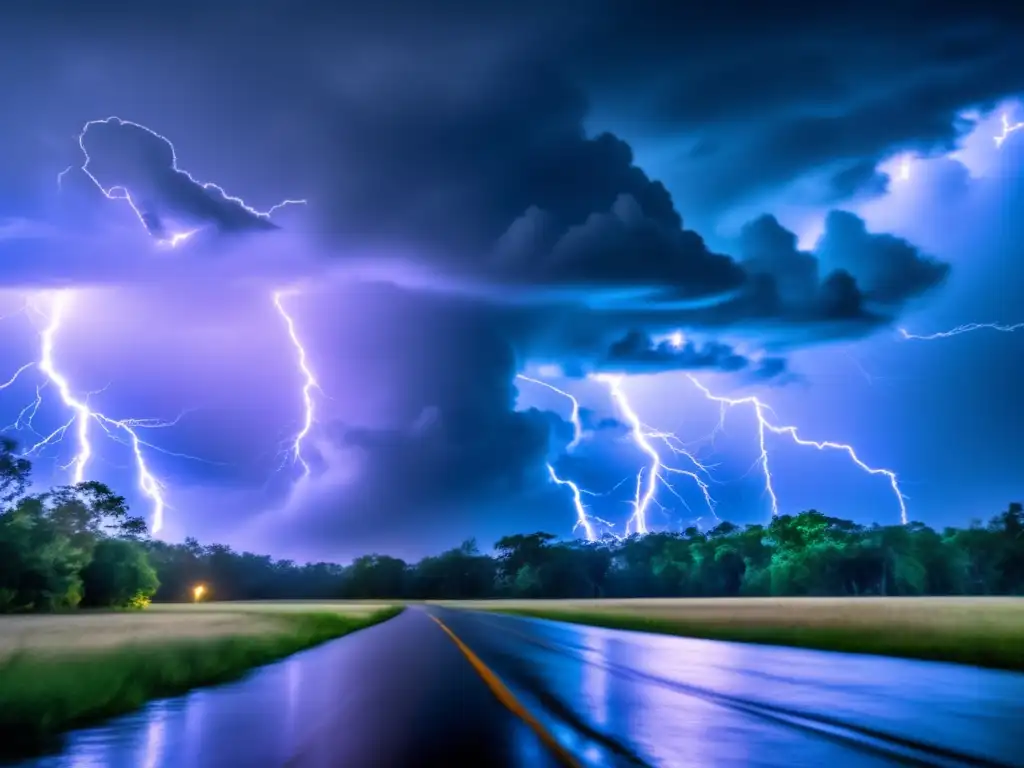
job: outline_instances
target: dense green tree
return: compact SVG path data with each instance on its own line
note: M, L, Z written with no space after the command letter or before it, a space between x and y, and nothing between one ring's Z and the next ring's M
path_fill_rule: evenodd
M161 601L191 601L194 587L201 582L212 599L469 599L495 597L565 598L771 595L878 596L1024 594L1024 508L1017 502L985 523L938 532L923 524L863 526L814 511L778 516L765 526L720 522L711 530L690 529L590 542L562 541L546 532L509 535L496 542L493 554L482 553L474 540L411 565L396 557L374 554L358 557L348 566L329 563L301 564L187 539L179 545L147 540L144 521L130 515L124 499L100 483L88 482L29 496L30 466L11 441L0 439L0 612L60 610L78 605L119 606L144 603L148 594Z
M49 515L47 506L37 498L25 498L0 515L0 612L31 611L50 611L76 607L82 596L81 569L88 563L91 553L83 544L74 542Z
M100 483L86 482L71 486L63 486L35 495L26 494L31 467L27 460L17 454L15 443L3 438L0 442L0 612L61 610L75 607L83 598L83 577L98 550L107 557L106 543L122 538L141 539L145 534L145 522L129 514L125 500ZM135 558L118 561L130 571L122 576L132 578L131 568L145 574L145 554L139 549Z
M93 550L91 559L81 572L84 591L82 605L102 607L135 608L146 607L159 586L156 572L148 561L145 550L133 540L107 538L97 542Z
M459 548L445 552L438 556L425 558L417 564L410 575L410 592L414 597L426 598L441 595L454 599L486 598L493 593L497 568L494 559L480 553L475 540L465 541Z
M351 565L341 586L341 597L358 599L377 598L397 598L407 594L407 587L410 581L407 564L402 560L388 556L372 554L357 558Z
M469 599L491 597L565 598L772 595L869 595L1024 594L1022 512L1019 505L1012 505L988 524L937 532L922 524L865 527L814 511L777 517L768 526L721 523L706 533L692 527L680 533L669 532L590 542L559 542L554 535L542 532L505 536L496 543L493 555L481 553L474 541L413 564L382 555L363 556L348 566L324 564L299 565L216 546L203 547L190 539L180 546L149 542L150 555L162 583L156 599L190 600L191 585L202 580L216 597L255 598L360 598Z

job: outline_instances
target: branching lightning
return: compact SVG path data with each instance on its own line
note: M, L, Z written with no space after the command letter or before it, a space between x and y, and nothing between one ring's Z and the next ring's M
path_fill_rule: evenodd
M1008 114L1004 113L1001 116L1001 133L993 137L996 148L1001 148L1010 135L1015 132L1024 129L1024 121L1011 124L1009 120Z
M903 339L910 340L923 340L927 341L954 337L962 334L980 330L992 330L1005 333L1013 332L1024 328L1024 322L1009 325L994 323L967 323L945 331L922 335L914 334L901 327L898 330Z
M128 446L133 454L138 485L143 495L152 502L151 530L155 533L162 529L167 505L162 484L151 471L145 457L144 447L178 457L200 460L195 457L163 450L143 440L139 430L174 426L178 420L167 422L150 419L114 419L92 408L87 397L76 395L69 380L55 363L55 343L72 301L71 293L63 291L54 294L48 311L37 310L47 317L47 324L41 333L40 360L24 364L6 381L0 384L0 390L10 388L29 368L38 367L46 383L56 388L63 404L71 413L69 420L47 435L43 436L25 452L26 456L35 454L44 448L61 442L73 427L76 448L72 460L63 468L71 470L71 481L76 484L86 479L86 471L94 452L89 429L95 423L109 437ZM220 195L224 200L236 204L254 217L266 219L283 206L305 204L305 200L285 200L264 211L257 210L238 197L232 196L216 183L199 181L179 166L175 147L168 138L141 124L115 117L86 122L77 138L83 161L78 168L108 200L125 200L145 230L152 232L145 214L127 187L119 186L105 187L90 169L91 158L85 146L87 132L94 126L111 123L136 128L165 143L170 148L173 171L181 174L203 189ZM302 442L312 427L313 409L311 391L317 385L306 363L305 351L299 340L291 318L285 310L279 292L274 294L275 305L287 324L290 336L299 353L299 366L305 378L303 395L306 406L305 422L294 443L295 456L307 473L309 469L301 453ZM42 390L45 385L37 386L35 399L22 408L15 421L6 429L34 431L33 420L42 402ZM157 244L175 247L187 241L199 228L171 233L165 238L157 238ZM76 167L70 166L57 176L58 189L62 186L64 176Z
M585 538L589 541L595 541L596 539L594 528L590 521L585 505L582 499L583 492L579 486L572 481L563 479L558 476L553 466L549 462L546 466L552 481L558 485L569 487L573 495L573 502L577 517L577 521L573 529L580 528L584 530Z
M35 365L35 362L29 362L17 369L6 382L0 383L0 390L6 389L15 384L19 379L22 373Z
M517 374L516 378L548 389L569 400L571 404L570 422L573 426L573 439L566 447L566 451L572 451L582 441L584 432L581 419L580 405L576 397L567 392L544 381L521 374Z
M765 479L765 491L770 498L772 518L779 514L779 503L770 466L769 455L766 439L766 432L789 436L793 442L800 446L813 447L820 451L832 450L845 452L859 468L868 474L884 476L888 480L899 506L901 523L907 524L906 498L900 488L897 475L892 470L872 467L862 461L851 445L827 441L815 441L801 438L795 426L778 426L769 419L769 414L773 413L770 407L754 396L730 398L714 394L692 375L688 375L689 379L707 399L720 405L723 420L726 408L745 404L752 406L758 423L758 438L760 453L757 461L760 465Z
M47 318L47 324L41 333L40 360L26 364L19 370L19 374L34 366L42 373L47 383L55 387L63 404L72 414L69 420L47 435L42 437L25 451L26 456L34 455L47 446L61 442L70 430L74 428L75 451L71 461L63 468L71 470L71 480L74 485L86 480L86 469L94 453L90 435L90 425L97 424L106 435L128 446L132 450L139 489L152 503L151 530L158 533L163 525L164 512L167 506L163 486L151 471L144 455L143 447L186 458L195 458L162 450L141 439L139 430L173 426L177 421L166 422L153 419L115 419L91 407L87 399L76 396L68 379L57 366L55 354L56 338L65 319L72 297L67 291L53 294L48 311L40 310ZM33 429L32 421L42 402L42 387L37 387L35 399L23 408L14 423L8 429ZM17 375L4 385L8 386L17 379Z
M91 120L85 123L77 138L78 144L84 159L82 165L78 167L105 197L111 200L123 200L128 204L144 228L150 229L144 213L125 186L117 185L106 188L89 169L91 158L85 146L86 136L91 127L113 123L141 130L156 139L165 143L171 152L172 161L171 170L184 176L190 181L208 191L216 192L222 199L236 204L252 216L268 220L274 212L284 207L292 205L304 205L308 202L303 199L286 199L276 204L266 211L260 211L247 204L242 198L230 195L220 186L213 182L204 182L197 179L184 169L179 168L177 155L175 146L167 137L144 125L117 117L112 116L104 119ZM166 238L156 240L158 244L175 247L185 242L195 234L200 228L188 230L169 234ZM58 188L62 185L63 177L75 167L70 165L57 176Z
M551 481L560 486L568 487L573 495L573 502L577 517L577 521L573 529L582 528L588 541L596 540L595 531L582 498L583 494L592 495L582 489L577 483L560 477L551 463L546 465ZM573 426L573 439L566 447L566 451L570 452L576 448L583 438L584 433L581 418L579 401L573 395L544 381L518 373L516 378L548 389L569 400L571 404L570 422Z
M312 429L315 419L315 412L313 396L314 390L319 390L319 385L307 362L307 353L298 333L294 320L283 304L284 291L276 291L273 295L274 305L285 323L290 340L296 352L298 368L303 377L302 398L304 407L302 425L292 440L289 452L294 462L300 464L303 470L303 477L308 477L311 469L302 452L303 443Z
M660 484L688 507L686 501L673 485L666 479L665 474L683 475L691 479L698 485L709 511L715 516L715 502L711 495L708 483L703 477L710 477L709 469L692 454L674 434L652 430L642 422L622 388L622 377L600 374L592 378L607 385L611 396L628 422L631 436L638 449L650 459L649 465L637 473L633 506L634 512L627 524L627 533L645 534L649 532L647 521L647 512L651 504L657 504L657 491ZM696 471L666 465L650 440L661 440L673 454L684 457L692 463Z
M682 475L695 482L716 521L716 503L711 494L711 468L696 457L675 434L652 429L643 422L623 389L623 375L596 374L593 379L606 385L613 401L627 423L631 440L649 460L636 475L632 514L627 523L625 534L646 534L650 532L648 513L651 504L660 506L657 497L659 488L665 488L688 507L684 498L665 475ZM772 518L780 514L780 504L772 471L768 441L768 433L787 437L799 446L845 453L859 469L870 475L885 477L896 499L902 524L907 522L906 498L902 492L896 473L889 469L872 467L863 461L851 445L830 441L809 440L801 436L795 426L776 424L773 420L774 413L769 405L754 396L733 398L714 394L694 376L688 375L689 379L705 398L719 406L720 416L715 432L722 431L728 408L747 404L753 409L757 423L757 439L759 451L755 464L763 475L765 492L769 498ZM600 520L588 512L582 496L591 494L572 482L558 476L550 463L547 468L553 482L571 488L577 517L576 527L582 527L588 540L594 540L593 520ZM579 403L573 395L545 382L520 374L517 378L546 387L570 400L575 434L571 447L579 443L582 427L579 420ZM694 469L685 469L668 465L656 445L664 445L674 456L686 458Z
M55 363L55 342L72 301L70 292L54 293L46 327L41 334L40 360L24 364L6 382L0 382L0 391L10 387L34 366L45 376L45 384L36 388L36 398L22 409L11 429L33 429L32 421L42 401L42 386L53 386L71 415L68 421L25 451L28 456L62 440L73 429L75 452L67 466L75 483L83 481L94 452L89 429L94 423L110 437L132 448L139 489L153 504L151 528L156 533L162 528L165 508L164 488L149 469L143 449L161 450L140 439L139 429L171 426L175 423L143 419L114 419L92 408L87 397L75 394L72 384ZM659 488L664 488L687 504L665 475L684 475L695 482L713 515L716 507L709 488L710 470L673 434L652 429L643 423L623 389L621 376L598 375L593 378L607 386L611 397L628 424L632 441L649 462L637 473L632 515L627 524L626 533L648 534L648 510L656 504ZM800 438L796 427L774 424L770 407L755 397L730 398L714 394L692 376L688 378L708 400L719 404L722 422L729 407L746 404L753 408L758 424L759 463L774 518L779 512L779 500L775 491L766 434L786 435L797 445L845 452L862 471L886 477L896 497L902 522L907 522L906 500L894 471L865 465L851 445ZM115 117L86 122L77 138L84 162L77 167L107 199L125 201L145 229L155 236L146 215L126 186L105 187L89 168L92 160L86 148L86 135L93 126L113 123L138 129L167 145L171 153L171 169L198 186L237 205L254 217L267 219L283 206L306 204L306 200L284 200L265 211L256 210L215 183L200 181L178 166L177 150L167 137L141 124ZM310 466L302 450L315 422L314 390L319 390L319 383L308 364L307 353L293 319L284 303L285 291L275 291L272 298L294 348L302 381L303 420L290 443L289 456L303 468L303 477L310 475ZM552 464L546 466L552 482L571 489L578 522L588 540L596 539L593 521L604 522L589 514L582 496L595 495L557 474ZM572 452L585 437L578 401L573 395L541 380L519 374L518 378L549 389L570 400L573 438L565 449ZM900 328L903 338L927 340L947 337L983 328L1007 332L1024 328L1024 322L1010 326L972 323L944 332L919 337ZM157 239L158 244L174 248L188 241L200 228L170 233ZM993 138L998 149L1012 132L1024 129L1024 122L1011 125L1007 116L1002 116L1002 134ZM683 469L666 464L658 448L688 460L694 469ZM900 178L909 178L910 162L906 157L900 167ZM57 176L59 185L76 166L69 166ZM672 340L681 346L682 335Z

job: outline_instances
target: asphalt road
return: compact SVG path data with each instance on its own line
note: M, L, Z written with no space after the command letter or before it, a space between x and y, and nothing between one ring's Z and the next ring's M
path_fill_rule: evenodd
M68 735L61 754L32 760L22 765L113 768L311 766L351 766L355 768L438 766L830 766L932 765L967 766L1024 765L1024 676L949 665L647 635L434 607L408 610L397 618L259 670L239 682L151 704L141 712Z

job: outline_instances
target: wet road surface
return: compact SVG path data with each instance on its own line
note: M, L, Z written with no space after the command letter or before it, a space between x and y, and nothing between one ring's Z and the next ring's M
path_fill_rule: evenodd
M556 736L592 766L872 766L904 764L950 766L1024 766L1024 675L957 665L653 635L451 609L434 609L450 628L534 711L546 713L544 722Z
M501 704L447 635L422 611L407 610L395 618L264 667L237 682L155 702L139 712L69 734L61 754L18 764L54 768L325 768L329 766L378 767L532 766L547 768L558 766L531 729Z
M432 607L409 609L395 619L263 668L241 681L154 703L141 712L68 735L63 753L21 764L72 768L268 766L526 766L541 768L568 764L498 698L456 644L430 616L437 616L540 722L543 731L576 756L576 766L827 766L834 768L893 765L1024 766L1024 675L941 664L659 636Z

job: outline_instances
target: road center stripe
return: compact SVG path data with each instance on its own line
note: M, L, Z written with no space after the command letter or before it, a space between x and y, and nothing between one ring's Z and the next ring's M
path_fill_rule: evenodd
M470 648L443 622L434 615L428 614L431 619L449 636L492 692L505 707L529 726L546 746L566 765L572 768L583 768L583 764L563 746L557 740L520 702L494 672L490 670Z

